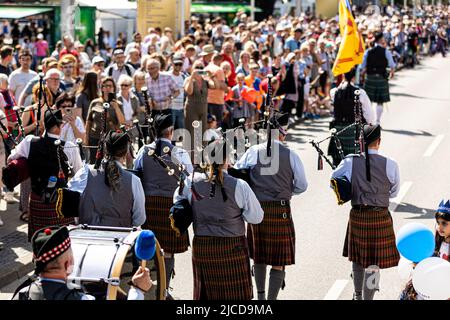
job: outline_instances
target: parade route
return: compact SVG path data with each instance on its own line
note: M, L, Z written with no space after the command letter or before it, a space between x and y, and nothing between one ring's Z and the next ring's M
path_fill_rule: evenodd
M401 187L398 196L391 201L390 209L396 231L404 225L411 222L423 223L434 230L435 222L434 213L440 201L450 197L450 172L447 167L450 162L450 92L449 87L450 59L439 56L426 58L414 69L405 69L399 72L391 82L391 100L382 117L381 153L396 160L400 168ZM299 196L294 196L291 202L293 217L296 229L296 265L287 267L286 288L279 293L279 300L351 300L353 291L353 283L350 277L351 263L342 254L350 204L338 207L334 194L329 187L330 167L324 162L324 171L317 171L317 153L308 142L312 139L317 141L327 137L330 118L323 118L315 121L308 120L291 129L288 139L289 147L298 152L304 164L309 186L307 191ZM22 239L27 234L23 232L23 223L19 223L17 205L9 205L8 210L4 211L5 207L1 207L0 216L6 224L0 230L0 238L15 232L23 236L17 242L17 247L0 250L0 257L10 257L23 267L31 265L24 258L31 258L28 243ZM175 277L170 285L175 289L171 293L174 297L182 299L192 299L193 280L192 275L191 249L187 252L176 256L175 269ZM375 299L396 300L405 282L398 275L396 268L381 271L380 292L375 295ZM0 289L0 299L8 299L15 286L10 285ZM328 141L320 145L324 151L328 148ZM5 250L11 250L16 254L6 255ZM5 262L1 261L2 268Z

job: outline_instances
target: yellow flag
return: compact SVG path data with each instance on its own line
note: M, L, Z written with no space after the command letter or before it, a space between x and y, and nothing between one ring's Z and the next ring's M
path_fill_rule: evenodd
M339 51L333 68L333 74L336 76L349 72L354 66L362 63L365 50L365 44L356 24L351 11L351 6L349 0L340 0L339 7L339 25L342 39L341 40Z

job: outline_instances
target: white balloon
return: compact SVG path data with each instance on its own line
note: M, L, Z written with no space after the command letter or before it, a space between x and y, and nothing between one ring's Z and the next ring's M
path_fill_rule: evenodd
M450 263L443 259L436 257L431 257L421 261L414 270L412 279L414 288L418 294L427 300L445 300L450 299Z
M401 257L398 266L398 272L402 280L409 280L411 277L414 267L414 263L411 261L403 257Z

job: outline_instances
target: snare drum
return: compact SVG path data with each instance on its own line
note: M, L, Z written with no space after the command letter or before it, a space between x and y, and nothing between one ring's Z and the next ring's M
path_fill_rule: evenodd
M80 288L87 294L95 296L97 300L126 300L129 287L128 283L140 265L134 253L134 247L137 237L143 231L137 228L119 228L81 225L68 227L74 256L74 268L72 273L68 278L69 285ZM156 250L154 258L146 262L146 266L150 269L153 283L152 289L145 294L145 300L165 300L166 294L166 279L164 261L164 256L158 241L156 241Z

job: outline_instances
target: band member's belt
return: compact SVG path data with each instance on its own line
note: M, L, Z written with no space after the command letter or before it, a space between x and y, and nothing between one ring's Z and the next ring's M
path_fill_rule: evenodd
M261 203L265 203L277 205L277 206L288 207L290 206L290 200L280 200L278 201L261 201Z
M382 211L387 209L387 207L372 206L364 205L352 205L352 209L356 210L377 211Z

